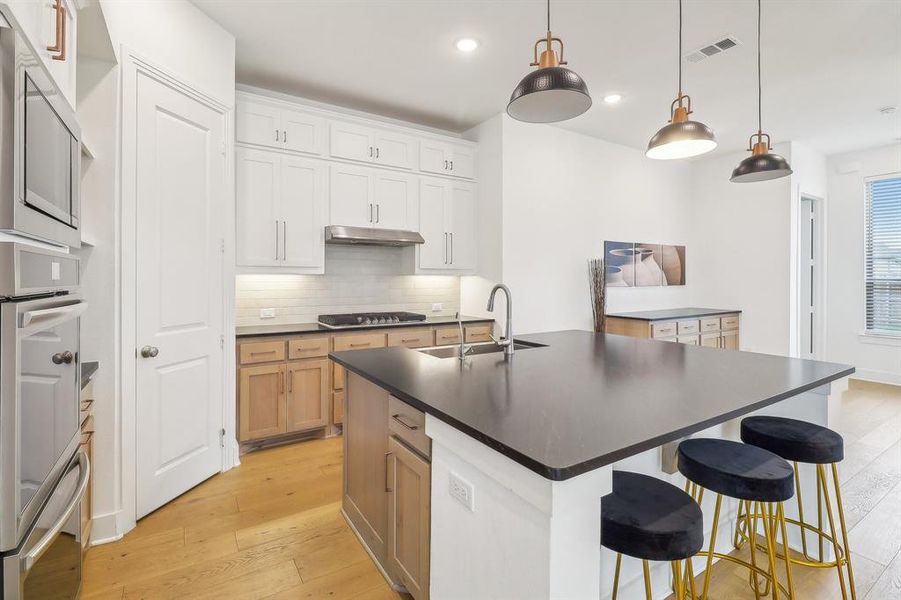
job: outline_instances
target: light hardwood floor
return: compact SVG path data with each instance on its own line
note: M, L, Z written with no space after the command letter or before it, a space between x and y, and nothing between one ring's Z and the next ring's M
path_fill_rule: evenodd
M402 597L391 590L340 516L342 439L332 438L256 452L243 457L241 467L212 478L146 518L120 542L92 548L86 557L83 599L180 598L274 599L319 598L358 600L383 600ZM843 398L835 426L846 440L846 457L840 468L859 600L901 600L901 388L853 381ZM840 598L834 570L797 569L794 574L799 597L814 600ZM711 597L716 600L753 598L744 573L727 564L716 564L713 571Z
M243 456L242 466L210 479L144 519L120 542L90 548L86 557L82 599L90 599L278 599L319 599L384 600L402 598L391 590L340 515L342 438L331 438L265 450Z

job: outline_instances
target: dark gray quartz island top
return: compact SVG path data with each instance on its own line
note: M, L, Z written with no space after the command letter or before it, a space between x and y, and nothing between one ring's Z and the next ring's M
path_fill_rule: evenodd
M516 338L547 346L517 351L508 361L501 353L470 356L463 366L457 358L439 358L403 347L331 353L330 357L350 371L364 377L404 401L458 429L548 479L563 480L612 463L818 387L855 372L852 366L752 353L716 349L583 331L565 331L520 336Z
M730 314L738 314L742 312L741 310L691 307L618 313L607 313L608 317L649 321L672 320L689 319Z
M275 335L307 334L314 333L338 333L346 331L351 331L405 327L422 327L440 325L452 325L457 323L455 316L432 316L423 321L415 321L377 325L356 325L347 327L331 328L323 326L318 323L276 324L236 326L236 337L243 337ZM464 324L493 322L493 318L488 318L468 316L462 316L461 319Z

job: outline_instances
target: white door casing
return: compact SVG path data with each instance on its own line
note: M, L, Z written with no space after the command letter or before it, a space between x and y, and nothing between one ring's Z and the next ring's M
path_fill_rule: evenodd
M222 370L223 296L224 200L228 195L224 115L178 89L138 72L135 90L135 296L135 460L136 518L142 517L216 473L223 467L219 433L223 423L223 383ZM140 347L158 348L158 356L142 358Z

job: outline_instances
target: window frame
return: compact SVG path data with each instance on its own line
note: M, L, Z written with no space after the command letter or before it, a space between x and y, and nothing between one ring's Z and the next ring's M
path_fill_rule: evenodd
M869 186L875 182L894 179L901 180L901 172L893 172L877 175L868 176L863 179L864 212L863 227L863 262L862 266L863 284L863 307L862 311L863 327L861 338L869 338L864 341L889 345L901 345L901 331L883 329L869 328L868 324L869 318L868 310L867 285L870 280L867 271L867 264L872 262L868 247L868 225L871 220L871 208Z

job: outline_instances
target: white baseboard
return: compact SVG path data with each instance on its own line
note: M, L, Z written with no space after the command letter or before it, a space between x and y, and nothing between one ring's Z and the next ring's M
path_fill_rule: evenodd
M92 521L90 546L94 546L114 542L120 540L125 533L120 531L118 525L119 511L97 516L95 516Z
M862 380L895 385L901 385L901 373L862 369L857 369L856 373L851 376L852 379L858 379Z

